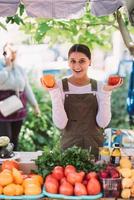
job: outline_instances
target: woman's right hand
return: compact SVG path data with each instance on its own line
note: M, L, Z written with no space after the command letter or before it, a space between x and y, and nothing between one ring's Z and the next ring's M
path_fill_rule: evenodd
M46 87L46 85L41 83L44 89L48 91L51 91L58 88L58 86L55 82L54 88L53 86L52 88Z
M53 75L43 75L45 76L41 77L40 81L41 81L42 86L48 91L55 89L58 87L56 83L55 79Z

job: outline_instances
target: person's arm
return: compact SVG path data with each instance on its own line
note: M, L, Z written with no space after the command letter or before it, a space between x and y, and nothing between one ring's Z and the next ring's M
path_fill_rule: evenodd
M9 77L8 72L8 71L5 67L4 69L0 70L0 85L3 85L8 79L8 75Z
M38 104L34 94L30 85L28 81L26 81L25 91L26 95L28 101L34 109L35 113L40 114L40 112Z
M24 90L28 101L32 107L33 107L36 114L40 114L40 111L37 101L33 92L30 84L29 83L27 75L24 70L20 67L19 70L20 68L21 73L23 76L25 80L25 86Z
M99 88L100 88L98 92L97 93L98 108L98 112L96 117L96 121L99 127L104 128L107 126L108 126L109 123L111 119L111 92L107 91L104 91L102 85L100 85Z
M53 121L57 128L58 127L60 129L64 129L66 127L68 120L64 107L64 105L62 95L59 87L56 88L51 90L49 90L49 92L51 97L52 105L52 115Z

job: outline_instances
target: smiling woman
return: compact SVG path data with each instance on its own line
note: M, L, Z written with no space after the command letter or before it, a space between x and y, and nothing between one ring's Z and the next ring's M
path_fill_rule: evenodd
M101 132L101 128L105 128L109 124L111 117L111 109L110 100L111 92L114 88L118 88L122 83L122 81L115 86L104 85L100 82L89 78L88 75L88 69L90 68L91 60L91 56L90 49L86 45L80 44L74 44L70 49L68 53L68 64L72 72L71 76L62 79L56 82L53 88L44 87L49 91L51 98L52 102L52 106L53 120L55 124L58 128L62 130L61 139L61 148L64 150L75 145L84 149L88 149L98 158L98 152L99 148L103 143L103 136Z

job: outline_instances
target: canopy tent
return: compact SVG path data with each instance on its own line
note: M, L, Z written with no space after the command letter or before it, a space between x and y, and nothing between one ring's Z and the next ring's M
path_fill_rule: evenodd
M0 16L4 17L11 16L15 15L20 4L21 3L23 3L25 7L28 16L34 17L53 18L65 18L69 19L81 17L83 13L84 15L84 9L86 6L87 0L0 0ZM99 16L103 16L108 15L113 13L119 8L124 5L123 4L123 0L90 0L91 9L91 13L94 15Z

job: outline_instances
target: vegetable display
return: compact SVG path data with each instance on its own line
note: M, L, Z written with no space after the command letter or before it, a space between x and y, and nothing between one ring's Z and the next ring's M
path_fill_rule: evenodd
M82 171L86 172L93 171L97 172L105 167L105 164L100 163L96 163L94 157L89 150L82 149L78 147L74 146L62 152L60 149L54 149L52 150L45 148L41 156L39 156L35 161L36 166L37 164L37 169L36 173L38 173L42 175L44 177L50 173L55 166L62 166L64 167L68 165L72 165L77 168L78 171L84 170ZM68 170L72 170L74 169L70 168ZM66 168L65 173L67 173L67 170Z
M55 166L50 173L50 174L46 176L44 185L46 192L50 193L51 194L57 194L69 196L78 196L85 195L83 196L90 195L96 195L100 194L102 189L101 186L101 185L98 179L97 173L93 172L90 172L87 174L83 171L78 172L76 167L75 169L75 167L71 165L68 165L64 167L64 168L60 166ZM57 170L58 169L62 172L62 176L55 176L55 173ZM69 168L74 170L76 171L71 171L67 173L65 173Z

